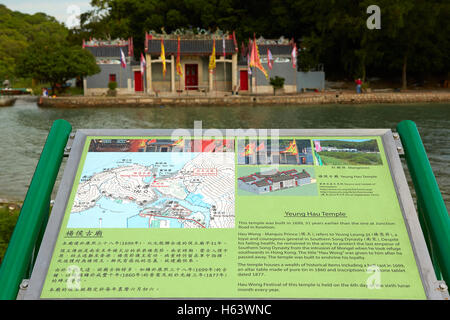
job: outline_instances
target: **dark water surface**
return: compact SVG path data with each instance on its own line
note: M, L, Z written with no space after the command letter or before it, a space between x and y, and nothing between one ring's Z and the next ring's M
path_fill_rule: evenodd
M116 108L47 109L38 107L34 102L18 100L14 107L0 107L0 198L23 199L25 195L51 124L55 119L64 119L70 122L74 129L85 128L193 128L194 121L201 120L203 128L375 128L394 128L398 122L407 119L415 121L419 129L433 169L448 209L450 204L450 104L368 105L325 105L303 106L205 107Z

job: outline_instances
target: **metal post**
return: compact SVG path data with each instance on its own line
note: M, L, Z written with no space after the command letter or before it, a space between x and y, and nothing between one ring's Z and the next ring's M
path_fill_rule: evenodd
M441 272L444 280L448 285L450 282L450 218L428 159L421 139L415 123L409 120L398 123L397 130L400 135L403 146L408 167L416 191L420 221L423 221L422 226L428 234L428 246L432 260L438 264L435 268L436 273ZM438 280L441 276L437 274Z
M27 270L32 269L33 255L33 251L38 251L39 247L36 245L40 234L45 227L44 225L47 220L49 213L49 203L51 195L59 170L64 154L64 150L72 128L70 124L64 120L56 120L53 124L46 141L29 188L6 253L0 268L0 300L11 300L16 299L20 284L26 274Z
M121 77L122 71L121 72L122 66L120 66L119 73L119 86L118 84L119 92L121 87L121 83L122 75Z
M421 227L426 243L430 256L437 280L442 280L442 273L439 267L439 263L436 258L436 254L432 241L430 237L429 226L428 226L423 214L423 207L422 200L417 199L418 216Z

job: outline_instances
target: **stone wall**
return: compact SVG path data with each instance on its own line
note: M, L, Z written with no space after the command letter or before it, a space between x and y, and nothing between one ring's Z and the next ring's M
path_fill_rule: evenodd
M450 91L436 91L434 92L404 92L396 93L392 92L356 94L350 93L312 93L289 95L279 95L275 96L271 95L260 96L250 95L224 96L220 97L210 96L188 96L158 97L147 95L136 96L132 95L123 95L115 97L85 97L81 96L49 98L42 98L39 106L50 107L100 107L129 106L158 107L162 105L187 106L236 105L304 105L329 104L349 104L410 103L450 102Z
M85 96L89 96L89 100L90 99L94 96L106 96L106 94L108 90L108 88L90 88L85 90ZM128 88L118 88L116 89L117 95L128 95L133 92L134 89Z

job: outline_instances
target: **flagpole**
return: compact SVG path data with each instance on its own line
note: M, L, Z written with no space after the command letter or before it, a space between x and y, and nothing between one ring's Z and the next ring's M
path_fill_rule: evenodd
M224 91L226 91L226 68L225 55L224 58Z
M120 65L119 74L119 87L118 85L120 91L121 85L121 77L122 79L121 75L122 71L121 72L122 66L123 65Z
M256 71L256 67L254 71L255 72L251 72L255 74L255 94L257 94L257 80Z
M226 82L227 84L226 69L226 46L225 35L222 40L223 51L224 65L224 89L225 93L227 89ZM234 89L232 88L231 88L232 90Z
M227 90L227 86L226 85L227 81L226 74L226 61L225 44L225 38L223 38L223 53L224 65L223 63L224 67L224 92L228 91Z
M254 58L257 54L256 49L256 37L254 32L253 46L252 44L254 52ZM256 65L254 69L255 79L255 93L257 96L257 80L256 69Z
M213 75L214 88L216 99L217 97L217 85L216 72L216 58L215 43L215 39L214 37L213 44L214 61L214 62Z

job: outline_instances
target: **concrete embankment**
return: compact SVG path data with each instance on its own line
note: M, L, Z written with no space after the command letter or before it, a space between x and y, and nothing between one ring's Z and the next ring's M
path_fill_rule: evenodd
M14 105L16 98L10 97L0 97L0 107L5 107Z
M82 107L121 107L128 106L132 107L136 106L147 107L174 106L216 106L269 105L304 105L327 104L361 104L394 103L398 104L405 103L419 103L450 102L450 91L434 91L430 92L383 92L358 94L352 93L341 93L337 92L329 93L309 93L292 95L274 96L251 95L221 96L185 96L157 97L149 95L126 95L114 97L75 96L67 97L45 98L40 99L39 105L43 107L75 108Z

